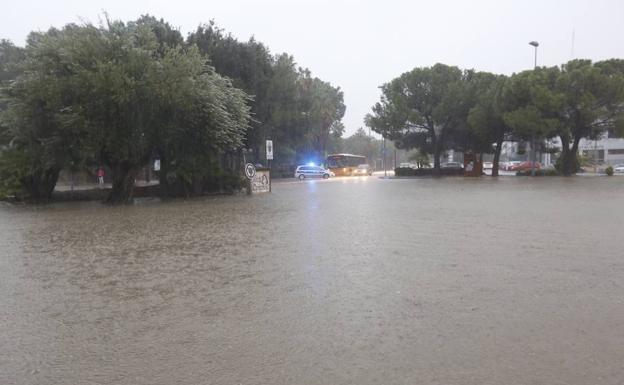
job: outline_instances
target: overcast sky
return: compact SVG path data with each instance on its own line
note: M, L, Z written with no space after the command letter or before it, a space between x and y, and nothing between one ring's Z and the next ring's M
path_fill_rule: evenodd
M181 30L184 36L199 24L213 19L222 27L241 40L246 40L253 35L268 46L273 53L287 52L293 55L300 66L309 68L315 75L344 90L347 111L344 120L349 135L363 124L363 117L379 98L378 86L415 67L432 65L438 62L474 69L509 74L533 67L533 49L527 44L531 40L539 40L538 65L558 65L573 57L597 60L615 57L624 58L624 0L515 1L495 0L476 0L454 1L447 0L413 1L388 0L372 1L337 0L230 0L178 1L118 0L96 1L74 0L21 1L3 0L0 15L0 38L7 38L22 46L28 33L83 20L97 22L105 10L114 19L130 20L147 13L166 20Z

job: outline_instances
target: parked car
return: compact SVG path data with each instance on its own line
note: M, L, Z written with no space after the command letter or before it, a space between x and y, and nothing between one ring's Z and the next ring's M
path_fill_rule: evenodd
M399 168L412 168L412 165L409 163L400 163L399 166Z
M613 166L613 169L615 173L624 173L624 164L618 164Z
M327 179L331 176L333 176L331 171L319 166L313 166L301 165L303 166L298 166L294 174L295 178L302 180L306 178L320 178Z
M459 162L445 162L447 163L443 163L439 166L443 169L463 169L463 164L462 164Z
M512 165L510 171L528 171L532 169L532 162L530 161L527 161ZM539 162L535 162L535 169L538 170L541 168L541 164Z
M483 169L485 170L489 170L493 169L493 163L491 162L483 162Z
M373 171L371 167L367 164L362 164L357 166L357 168L353 170L353 175L358 176L372 175Z
M511 171L513 167L514 167L523 162L520 161L507 161L509 162L504 162L503 165L502 170L507 171Z

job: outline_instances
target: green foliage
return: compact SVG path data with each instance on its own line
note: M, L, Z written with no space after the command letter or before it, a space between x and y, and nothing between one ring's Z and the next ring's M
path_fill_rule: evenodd
M514 109L505 114L505 122L511 126L516 136L526 139L533 135L544 139L558 136L562 144L562 150L557 167L566 176L578 171L579 163L577 157L579 143L582 138L594 139L599 137L608 129L617 129L622 126L622 116L624 112L624 78L619 61L610 61L593 64L588 60L573 60L560 67L544 68L528 71L512 76L509 89L509 96L513 99Z
M614 174L614 170L612 166L608 166L605 170L606 175L609 176L613 176Z
M312 76L309 70L298 68L292 56L285 54L273 56L265 46L253 38L242 43L211 22L201 26L188 37L188 44L197 46L201 52L208 55L217 72L231 78L234 84L254 97L249 101L254 117L246 137L246 147L252 150L251 156L256 161L263 161L262 153L265 139L273 139L275 146L275 164L295 164L298 160L307 159L311 157L322 158L329 152L333 152L339 145L339 139L344 129L341 122L345 109L342 91L330 84Z
M575 173L580 170L582 165L589 165L589 159L586 157L579 156L575 154L572 157L569 151L567 154L562 153L556 160L554 165L557 170L564 175L570 175L571 173Z
M411 161L415 162L418 166L420 168L426 168L430 167L429 164L429 158L428 154L427 154L421 150L416 150L409 155L408 159Z
M577 158L579 166L583 167L587 166L594 165L594 159L588 155L586 154L581 154L577 155Z
M165 148L168 163L175 165L174 171L184 178L203 175L203 161L218 152L235 150L242 147L250 118L247 94L232 86L229 80L217 74L196 47L184 48L180 35L166 24L144 16L138 22L125 23L107 20L104 25L68 25L60 30L52 29L45 33L34 33L29 36L21 73L7 89L9 104L3 120L9 125L11 146L17 150L35 154L33 175L41 175L47 182L56 183L50 179L62 168L90 163L106 164L113 171L113 190L109 199L113 203L124 203L131 197L134 177L139 168L144 165L157 148Z
M359 128L352 136L344 139L341 148L339 152L348 153L365 156L370 164L375 160L379 154L379 141L372 137L367 135L363 128Z
M437 64L430 68L417 68L404 74L381 87L382 91L381 101L373 105L373 113L366 116L366 124L385 137L395 141L399 148L417 148L434 155L435 169L439 171L440 156L444 151L458 144L459 130L465 126L470 105L466 97L467 92L466 87L470 74L459 69L441 64Z
M510 131L510 127L504 122L503 115L506 110L506 101L504 98L505 86L508 80L505 76L497 76L482 74L483 80L479 82L475 82L474 91L475 106L470 109L468 117L468 123L473 132L476 137L476 141L487 147L493 143L498 141L502 138Z
M109 201L119 204L128 201L132 195L134 178L139 169L155 156L161 159L161 190L166 195L168 182L180 184L193 194L222 172L224 167L235 169L245 147L253 151L247 156L260 161L265 139L274 139L276 162L293 163L310 156L324 157L327 152L339 148L344 127L340 121L345 111L342 90L311 75L309 70L298 68L290 54L273 56L263 44L253 40L240 42L211 23L200 27L185 41L179 31L163 20L145 15L128 23L107 19L100 25L67 25L63 28L30 34L25 48L16 47L4 40L0 42L0 79L3 97L0 101L0 147L23 154L27 166L21 178L21 189L33 196L49 197L61 169L77 170L105 165L112 172L113 188Z
M11 197L16 197L21 195L22 183L23 179L28 176L28 166L30 162L25 153L12 149L0 151L0 199Z
M540 170L535 170L535 176L560 176L562 175L559 170L555 169L538 169ZM525 170L523 171L517 171L516 174L518 176L530 176L532 175L531 170Z
M511 128L516 138L527 140L534 136L545 138L554 136L559 126L558 117L560 98L551 91L560 71L556 68L542 68L513 75L506 84L504 90L504 95L506 107L503 117L504 123Z
M453 176L463 176L464 172L463 169L459 169L443 168L438 172L431 168L415 168L417 169L409 168L395 168L395 176L400 177L413 177L432 176L436 175Z
M19 74L19 64L24 58L24 49L16 46L11 42L4 39L0 39L0 83L14 79Z
M404 74L381 87L383 96L366 118L367 125L404 148L416 148L434 157L436 168L439 167L439 155L447 149L477 152L494 152L496 165L504 139L525 142L536 137L538 142L558 136L562 144L558 167L563 175L570 175L579 169L577 157L579 143L582 138L596 139L609 130L624 133L624 60L614 59L596 63L586 60L573 60L560 67L540 68L515 74L508 78L470 70L464 71L439 64L429 68L418 68Z

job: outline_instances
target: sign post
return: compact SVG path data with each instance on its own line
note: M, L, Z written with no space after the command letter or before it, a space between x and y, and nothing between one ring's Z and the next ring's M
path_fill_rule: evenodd
M269 172L269 192L271 192L271 178L270 174L272 170L271 169L271 160L273 160L273 144L272 140L266 140L266 156L268 164Z
M248 179L248 194L262 193L266 192L270 192L270 172L268 168L257 168L251 163L247 163L245 166L245 174Z

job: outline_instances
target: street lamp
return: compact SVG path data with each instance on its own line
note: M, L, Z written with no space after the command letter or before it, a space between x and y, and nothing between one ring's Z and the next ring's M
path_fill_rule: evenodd
M535 176L535 161L536 163L535 133L533 133L531 140L531 151L532 155L531 170L531 176ZM534 69L538 68L537 67L537 49L539 45L540 44L536 41L532 41L528 43L535 48L534 61Z
M534 64L534 68L538 67L537 66L537 49L539 45L540 44L536 41L532 41L528 43L530 44L529 45L533 46L535 49Z

